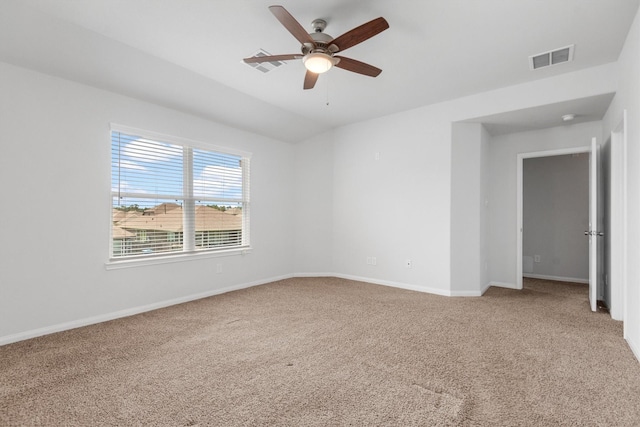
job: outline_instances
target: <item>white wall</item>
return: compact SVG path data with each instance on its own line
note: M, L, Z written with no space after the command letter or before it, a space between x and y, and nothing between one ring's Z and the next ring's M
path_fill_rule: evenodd
M341 128L334 133L333 235L333 271L344 277L365 278L372 281L440 293L449 293L450 155L450 124L441 122L420 110L408 112ZM367 264L367 258L376 258L376 265ZM406 268L405 260L412 260L412 268Z
M295 152L294 207L292 211L292 220L295 227L294 260L294 270L297 275L306 276L330 275L333 270L332 236L333 192L334 179L333 164L333 132L329 132L294 145Z
M589 153L583 153L574 155L564 155L523 159L523 256L539 256L539 262L533 262L532 277L588 283L589 275L589 239L584 235L584 231L589 229Z
M265 281L292 274L293 231L290 227L294 176L294 151L292 145L237 130L175 111L89 87L0 63L0 119L2 154L0 158L0 180L3 184L0 229L3 243L0 247L0 343L72 326L88 319L98 320L155 304ZM251 254L106 271L110 218L110 122L126 125L252 152L251 234L253 250ZM223 264L223 273L216 274L215 264Z
M488 134L480 123L454 123L452 133L451 229L451 259L466 259L466 265L451 265L451 292L456 295L481 295L489 284L488 274L488 254L486 250L486 226L488 206L486 180L488 144Z
M489 149L490 145L491 137L483 125L481 136L481 156L480 160L481 164L481 187L480 200L481 204L480 239L481 263L480 288L482 292L489 287L491 282L490 269L490 249L489 244L490 228L490 172L491 168L490 151Z
M494 159L490 155L492 142L484 129L474 137L480 149L474 148L474 157L465 161L481 172L472 174L454 164L465 151L452 151L452 123L504 112L613 92L617 86L614 77L616 64L607 65L458 99L339 128L333 131L333 189L331 193L333 213L330 228L322 210L306 209L303 222L323 224L321 230L332 229L331 272L339 276L447 295L479 294L487 282L497 280L487 272L478 274L475 267L485 265L481 258L473 260L473 282L463 279L452 286L452 270L464 275L470 263L464 251L452 250L452 232L459 237L466 226L464 216L452 217L452 182L464 192L465 183L473 177L484 181L473 197L477 201L489 199L489 212L493 203L487 192ZM314 157L327 148L325 139L305 141L306 146L297 152L297 162L313 165ZM476 245L489 248L483 254L491 253L491 224L486 220L475 220ZM316 173L314 168L300 168L296 180L315 182L315 178L304 175ZM296 246L300 259L316 252L311 245ZM515 255L508 261L513 267L513 274L500 275L501 280L515 283ZM406 259L412 259L412 269L405 267ZM377 265L366 264L374 256ZM511 209L515 210L515 192L513 202ZM296 201L308 196L298 195ZM515 235L511 247L515 249ZM557 146L555 141L547 146ZM515 153L513 163L515 177Z
M574 147L588 147L593 136L600 138L603 130L599 121L557 127L533 131L494 136L489 147L491 168L490 175L490 210L490 233L489 242L491 265L491 277L492 283L503 286L516 288L517 284L516 272L517 212L517 154L553 150Z
M625 335L636 356L640 359L640 214L640 11L636 16L618 61L618 90L603 120L603 133L608 137L611 131L615 130L622 119L623 111L627 110L627 153L626 157L627 183L626 199L627 207L626 214L627 220L626 235L626 261L624 282L626 295L625 324Z

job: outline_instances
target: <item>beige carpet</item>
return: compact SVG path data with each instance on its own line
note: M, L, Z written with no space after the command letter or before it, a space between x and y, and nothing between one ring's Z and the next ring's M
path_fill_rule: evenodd
M491 288L482 298L449 298L333 278L306 278L286 280L96 325L0 347L0 425L92 426L97 425L237 426L268 425L313 426L320 425L451 426L553 426L557 425L640 426L640 366L622 338L622 325L603 313L589 312L586 285L526 280L524 291Z

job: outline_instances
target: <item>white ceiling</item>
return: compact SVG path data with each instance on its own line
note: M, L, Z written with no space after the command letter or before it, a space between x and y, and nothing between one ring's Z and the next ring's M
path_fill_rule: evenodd
M548 128L568 124L573 124L601 120L606 112L615 94L611 93L540 106L466 120L466 122L482 123L490 134L494 136L516 132ZM565 122L563 116L569 114L575 115L573 119Z
M281 4L310 32L312 19L321 18L328 22L326 32L334 37L381 15L391 24L389 29L342 54L384 69L380 77L372 78L337 69L321 76L314 90L302 91L304 68L300 61L293 61L265 75L240 61L261 48L273 54L299 53L299 44L268 10L271 0L0 0L0 60L148 100L292 143L323 130L450 99L616 61L640 0L351 0L291 1ZM575 43L574 62L535 71L529 70L528 56ZM585 116L601 118L603 99L592 99L579 104ZM524 118L517 115L501 117L492 132L511 129ZM547 119L538 116L539 123L548 120L557 110L550 108Z

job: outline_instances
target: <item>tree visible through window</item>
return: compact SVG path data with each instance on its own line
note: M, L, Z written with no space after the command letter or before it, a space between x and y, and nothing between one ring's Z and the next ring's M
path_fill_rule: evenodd
M249 156L202 149L172 137L148 137L137 132L112 130L111 137L112 202L111 213L112 221L111 258L144 257L156 254L178 253L246 247L249 243L249 191L248 187L249 169Z

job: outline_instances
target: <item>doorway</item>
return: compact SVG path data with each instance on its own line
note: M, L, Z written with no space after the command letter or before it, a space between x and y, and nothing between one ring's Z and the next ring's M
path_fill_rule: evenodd
M523 196L524 164L525 159L541 158L546 157L570 155L578 154L587 155L591 151L589 146L578 147L527 153L519 153L517 156L517 233L516 231L517 241L516 272L516 289L523 289L523 230L524 226L523 221ZM542 255L540 254L531 254L534 255ZM543 260L541 256L540 262Z
M589 228L589 153L574 153L561 155L526 158L523 162L523 277L588 284L589 280L589 242L583 232Z

